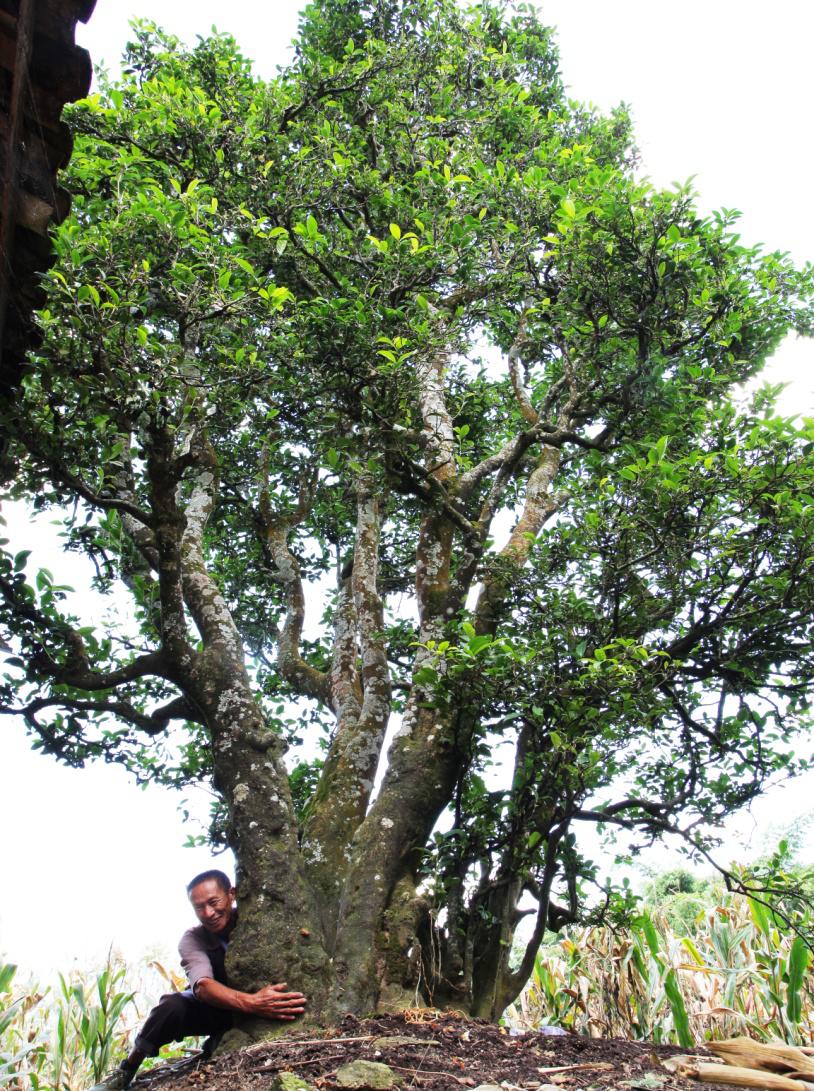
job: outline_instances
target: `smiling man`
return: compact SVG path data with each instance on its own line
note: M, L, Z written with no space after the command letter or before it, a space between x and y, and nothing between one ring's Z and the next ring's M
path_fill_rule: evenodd
M229 878L222 871L212 870L196 876L187 886L190 903L200 923L183 934L178 949L189 986L184 992L165 994L150 1013L135 1041L133 1050L121 1065L93 1087L90 1091L121 1091L128 1087L145 1057L156 1055L162 1045L191 1036L209 1036L203 1050L210 1054L222 1035L232 1025L234 1013L244 1013L272 1020L291 1021L304 1012L306 998L300 992L288 992L286 983L270 984L251 994L229 988L225 967L225 957L230 935L236 923L235 891Z

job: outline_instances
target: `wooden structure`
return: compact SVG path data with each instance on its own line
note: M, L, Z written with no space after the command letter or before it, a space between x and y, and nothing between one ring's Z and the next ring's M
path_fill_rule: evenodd
M52 260L48 228L68 215L70 196L57 185L57 171L68 163L72 148L71 133L60 117L65 103L83 97L89 91L92 73L89 53L75 44L76 22L88 20L97 0L0 0L0 412L19 382L27 350L37 344L32 312L42 301L39 279ZM2 458L2 439L0 435L0 462Z

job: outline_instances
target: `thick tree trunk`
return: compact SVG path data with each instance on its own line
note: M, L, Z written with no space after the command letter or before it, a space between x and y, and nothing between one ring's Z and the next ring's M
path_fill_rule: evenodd
M323 1012L330 982L330 968L316 919L316 906L304 877L297 836L297 828L282 758L283 742L267 729L246 680L233 664L226 664L226 678L211 670L204 684L209 722L212 726L216 786L228 805L228 838L236 856L239 924L230 947L227 964L230 981L238 988L252 992L266 984L285 981L309 997L310 1011L316 1015ZM240 1032L252 1038L269 1034L268 1022L242 1019L238 1024Z
M159 556L163 644L173 663L172 674L192 705L197 709L210 734L214 782L228 809L228 840L236 855L239 922L228 951L227 970L234 987L251 992L269 983L286 981L310 997L311 1011L318 1019L325 1010L330 988L330 968L317 921L317 907L304 875L296 820L283 759L284 741L269 729L253 691L241 638L229 609L205 562L203 532L216 501L217 481L213 456L202 433L193 433L187 447L193 467L184 498L174 486L174 451L170 437L156 435L151 460L154 506L159 515L156 534ZM275 1025L263 1020L242 1019L225 1044L226 1049L269 1034ZM203 643L203 651L194 650L187 639L186 610L192 616Z
M356 488L357 521L352 562L344 568L334 615L334 654L330 671L316 671L299 654L306 605L301 572L288 540L307 507L312 484L305 475L297 510L277 512L267 491L261 495L260 517L279 578L286 590L287 615L279 636L279 672L301 693L317 699L336 715L337 728L303 831L298 830L283 759L283 742L269 730L252 690L240 634L204 559L204 531L217 498L217 467L203 431L193 431L182 453L186 466L183 490L175 487L178 450L170 436L157 436L151 459L162 606L162 640L175 665L174 676L210 731L215 783L228 808L228 837L238 862L239 923L230 946L228 968L233 985L248 992L282 979L309 997L308 1021L329 1024L343 1010L359 1014L443 996L476 1014L496 1019L514 987L507 963L520 889L493 891L487 900L488 924L469 927L462 982L449 988L434 926L416 888L422 852L443 809L453 797L478 719L478 709L438 707L431 690L414 680L378 798L369 803L391 705L389 667L382 636L384 619L377 572L382 510L372 479L361 473ZM416 554L416 597L420 620L414 673L434 659L429 644L444 639L448 624L461 608L476 568L479 535L485 535L497 494L484 509L476 531L453 501L457 473L452 422L443 397L443 357L425 367L420 376L423 425L438 498L422 519ZM526 560L530 539L554 509L548 492L558 465L558 452L546 447L531 476L525 509L501 560L519 568ZM491 631L507 597L502 579L486 576L475 616L480 632ZM451 577L451 557L456 534L461 529L471 544L473 561ZM281 1029L267 1022L242 1020L228 1046ZM185 610L190 613L201 636L203 651L193 650L186 636Z

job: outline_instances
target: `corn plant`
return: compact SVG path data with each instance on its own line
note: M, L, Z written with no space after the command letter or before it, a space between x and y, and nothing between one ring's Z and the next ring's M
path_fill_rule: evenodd
M34 983L15 989L16 967L0 964L0 1090L8 1091L78 1091L97 1081L126 1054L130 1032L141 1017L134 1003L133 990L125 984L125 967L111 959L94 975L59 975L57 986L42 989ZM172 977L157 963L149 969L171 981ZM126 1014L132 1016L128 1024Z
M789 943L784 932L784 922L769 908L754 898L749 898L749 908L759 939L755 954L756 970L763 984L767 1000L767 1007L771 1012L771 1026L778 1036L796 1044L803 1044L809 1037L803 1029L804 1014L810 1027L810 1011L804 1011L805 973L810 961L810 951L800 934L793 936Z
M580 1012L584 1012L585 1006L579 993L568 987L563 987L564 974L562 967L562 960L544 956L538 951L535 961L529 985L520 998L523 1022L543 1026L551 1025L574 1029L579 1021Z
M614 1036L672 1042L686 1046L709 1039L744 1033L763 1041L778 1037L795 1044L810 1041L814 1030L814 987L807 972L811 951L802 937L785 919L754 898L725 894L718 905L698 914L681 935L670 928L663 913L642 914L629 929L591 928L572 930L540 956L526 991L509 1013L510 1020L529 1029L552 1023L595 1036Z
M670 963L669 954L662 954L660 937L650 914L644 914L633 924L637 940L641 937L645 943L650 956L649 968L651 979L655 977L659 991L658 1000L665 999L669 1006L674 1032L679 1044L689 1048L693 1043L686 1006L676 971ZM660 1007L656 1003L655 1010Z
M89 1069L93 1082L97 1082L112 1065L114 1058L125 1052L127 1036L120 1025L124 1011L133 1001L133 993L117 989L125 977L125 967L113 967L109 961L91 985L80 979L68 979L59 974L60 998L57 1015L56 1038L57 1048L54 1054L53 1076L54 1086L59 1086L64 1074L73 1071L72 1062L81 1058L81 1066Z
M42 1053L42 1043L38 1034L30 1031L30 1014L42 1000L42 995L34 991L14 997L13 986L17 966L3 963L0 967L0 1087L15 1089L23 1086L19 1079L19 1074Z

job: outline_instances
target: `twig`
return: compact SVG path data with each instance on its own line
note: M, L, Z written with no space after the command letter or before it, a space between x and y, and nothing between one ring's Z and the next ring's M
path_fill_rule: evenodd
M442 1075L459 1080L461 1077L453 1073L432 1069L427 1069L424 1076L419 1076L419 1069L404 1067L388 1062L388 1067L401 1071L413 1074L414 1080L417 1078L419 1079L433 1077Z
M281 1070L286 1070L291 1061L279 1061L281 1062L266 1065L264 1066L245 1069L243 1071L253 1074L274 1072ZM335 1054L325 1057L320 1057L309 1060L295 1062L297 1069L304 1067L327 1063L329 1061L342 1058L345 1054Z
M422 1082L437 1075L454 1076L450 1073L442 1073L432 1070L428 1070L427 1074L423 1076L419 1075L418 1069L407 1068L393 1064L387 1064L390 1068L412 1074L413 1078L409 1086L413 1086L417 1081Z
M421 1058L417 1067L414 1071L413 1078L411 1086L419 1079L418 1072L422 1067L432 1045L432 1042L430 1042L425 1049L423 1056Z
M368 1041L383 1036L382 1035L372 1035L353 1037L325 1038L320 1039L291 1041L286 1043L287 1046L299 1046L317 1044L324 1044Z
M372 1035L353 1037L323 1038L306 1040L285 1040L286 1047L329 1044L339 1042L358 1042L372 1040L383 1035ZM268 1039L256 1043L249 1047L250 1051L255 1052L260 1050L269 1046L270 1042ZM274 1042L284 1039L273 1039Z
M584 1063L561 1066L538 1068L537 1071L543 1074L550 1074L583 1069L609 1069L615 1067L607 1062L593 1062L591 1063Z

